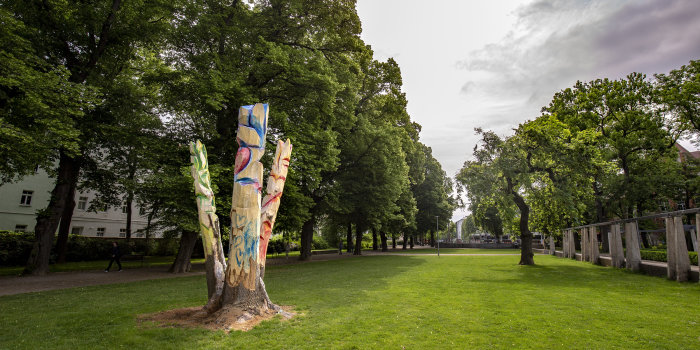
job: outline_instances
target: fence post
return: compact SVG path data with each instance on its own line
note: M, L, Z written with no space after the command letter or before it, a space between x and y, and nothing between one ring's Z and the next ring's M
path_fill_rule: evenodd
M610 233L608 233L610 254L611 254L612 266L618 268L622 268L624 265L624 255L622 245L620 230L620 226L617 222L611 225Z
M695 226L696 239L698 242L699 247L700 245L700 213L696 213L696 228ZM698 266L700 266L700 249L698 252Z
M588 229L590 229L589 235L591 244L590 245L590 259L593 264L599 264L599 246L597 236L597 227L593 226L592 226Z
M582 231L581 239L581 243L582 261L590 261L589 242L590 244L589 233L590 227L584 227Z
M636 221L634 221L625 223L626 251L626 264L627 268L635 272L640 270L641 266L641 258L640 247L638 238L637 225Z
M562 255L565 259L567 256L567 247L568 239L567 234L568 236L568 230L563 230L562 233L562 251L563 253Z
M677 216L672 219L674 220L675 236L676 266L675 264L676 274L676 280L680 282L685 282L689 280L690 265L683 223L682 220L682 216Z
M667 275L668 279L676 280L676 248L675 250L676 245L674 221L672 217L666 217L665 220L666 237L667 253Z
M569 233L570 237L569 238L569 257L575 260L576 260L576 249L575 245L576 239L575 230L571 229Z

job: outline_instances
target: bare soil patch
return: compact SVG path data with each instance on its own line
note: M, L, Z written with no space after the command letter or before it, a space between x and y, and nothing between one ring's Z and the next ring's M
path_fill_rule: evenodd
M138 318L140 325L144 326L143 322L146 321L154 322L157 326L164 327L197 328L202 328L214 331L247 331L253 328L261 322L267 320L272 319L278 316L283 320L290 319L296 315L292 310L292 306L281 306L283 311L279 312L269 309L258 314L250 312L234 306L225 306L220 310L212 314L208 314L200 307L193 307L170 310L152 314L139 315Z

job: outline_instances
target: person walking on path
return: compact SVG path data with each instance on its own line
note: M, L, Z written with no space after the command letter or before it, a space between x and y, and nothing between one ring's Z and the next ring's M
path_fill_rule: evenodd
M117 264L119 269L118 270L120 273L122 270L122 266L120 262L120 252L119 247L117 242L116 241L111 243L113 244L111 259L107 268L104 272L109 272L109 270L115 260Z

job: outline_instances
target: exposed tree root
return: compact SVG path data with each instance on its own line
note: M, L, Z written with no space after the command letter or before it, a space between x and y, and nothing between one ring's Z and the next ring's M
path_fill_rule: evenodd
M141 324L144 320L154 322L157 326L166 327L201 328L212 330L222 330L228 332L233 331L248 331L263 321L268 320L280 315L282 320L290 319L296 315L289 306L278 306L271 303L269 306L256 309L248 309L233 305L225 305L220 309L212 313L207 313L205 309L201 307L194 307L170 310L153 314L139 315L138 319Z

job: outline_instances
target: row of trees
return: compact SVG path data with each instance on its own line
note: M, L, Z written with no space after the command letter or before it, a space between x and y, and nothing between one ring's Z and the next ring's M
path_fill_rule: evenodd
M407 115L400 69L393 59L380 63L360 38L361 25L352 0L282 1L170 1L124 2L120 0L100 1L87 6L78 1L28 1L10 0L0 3L0 43L4 63L0 70L0 154L6 161L0 165L0 182L11 182L29 174L39 165L57 178L48 207L38 214L35 230L37 240L25 272L46 274L54 237L58 228L58 256L68 236L76 191L93 190L99 195L90 208L127 205L127 239L131 236L132 203L138 203L149 219L147 234L155 228L181 236L181 248L172 270L185 271L199 231L190 173L188 143L198 138L207 146L213 188L218 199L232 196L233 168L237 148L235 136L238 106L264 101L271 105L268 139L290 138L295 146L275 231L301 233L301 259L310 259L314 229L328 223L346 228L349 241L354 227L357 249L365 232L372 229L383 237L400 233L410 236L434 230L435 215L446 224L455 206L451 182L426 146L419 141L420 126ZM231 211L227 201L219 201L219 212ZM222 215L222 229L230 226L229 219ZM267 165L272 159L270 150L262 160Z
M658 211L668 204L681 203L688 207L697 202L700 191L700 162L689 154L679 154L676 141L685 135L697 143L700 135L700 60L692 62L667 74L657 74L652 81L642 74L634 73L621 80L600 79L589 82L578 82L572 87L556 93L550 103L542 109L542 116L519 125L512 136L503 138L490 131L476 129L482 140L474 149L474 159L466 162L457 177L458 183L466 188L475 224L487 227L496 213L506 227L513 227L522 239L521 264L534 264L531 245L531 227L548 235L559 233L561 229L586 223L601 222L614 218L626 218Z

